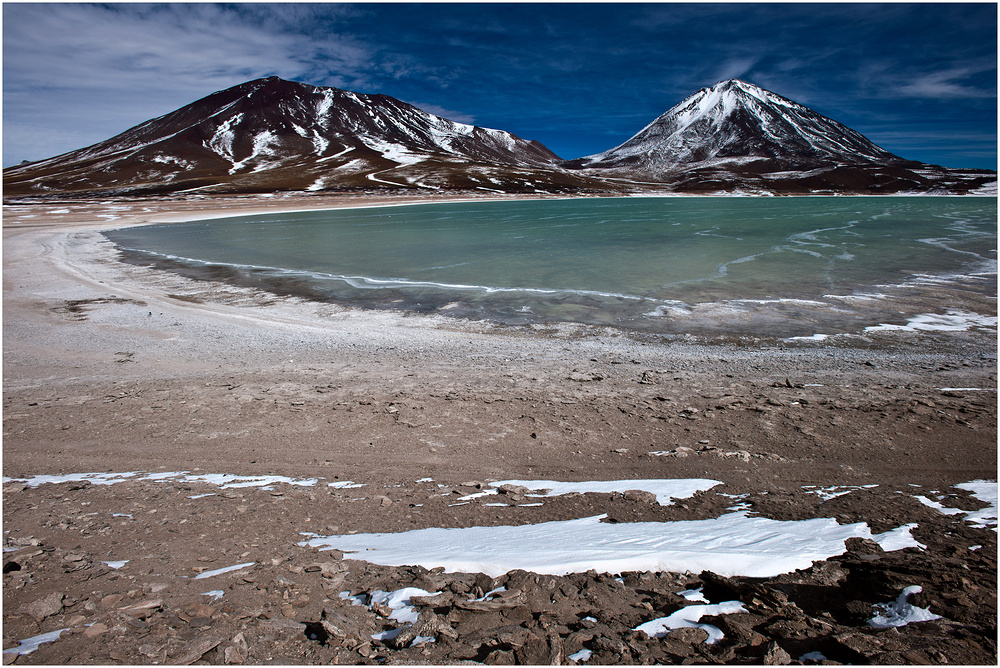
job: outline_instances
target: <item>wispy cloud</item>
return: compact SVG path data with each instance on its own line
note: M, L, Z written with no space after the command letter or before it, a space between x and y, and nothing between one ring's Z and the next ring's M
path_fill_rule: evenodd
M456 122L468 124L474 124L476 120L474 116L460 112L447 109L438 105L418 102L407 102L424 111L447 119Z
M995 67L975 67L963 66L919 75L899 86L896 90L897 94L907 97L934 98L941 99L990 98L996 97L996 89L994 84L990 89L968 83L968 78L991 70L995 73ZM995 84L995 76L991 78Z
M723 81L736 78L737 79L745 76L752 69L759 59L755 57L741 57L727 60L719 66L714 77L718 81Z
M347 88L363 89L372 86L372 73L380 68L377 51L354 38L329 29L316 39L302 39L302 24L310 22L308 6L180 4L157 5L7 4L3 8L4 121L13 134L4 137L4 164L10 164L14 154L31 159L52 156L48 143L59 153L100 140L208 94L254 78L272 75ZM85 142L67 146L47 132L53 128L76 128Z

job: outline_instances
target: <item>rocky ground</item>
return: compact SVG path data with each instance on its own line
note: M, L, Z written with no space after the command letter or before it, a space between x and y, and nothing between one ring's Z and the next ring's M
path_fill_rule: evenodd
M651 337L583 327L511 328L440 318L354 311L199 282L119 264L93 232L102 220L150 220L178 208L206 214L204 202L38 204L4 212L4 650L39 634L68 629L30 654L4 653L4 663L579 663L752 663L827 662L995 664L996 660L996 529L967 519L986 504L955 485L996 478L996 332L887 332L850 342L710 341L665 342ZM495 577L368 563L354 554L301 546L305 534L400 532L421 528L515 525L606 515L608 522L669 522L720 517L737 503L751 515L789 521L820 517L867 524L874 535L911 523L917 546L888 552L861 538L808 569L769 578L722 577L711 573L584 573L554 576L515 571ZM625 480L707 478L722 484L667 506L640 492L531 497L515 487L493 496L459 500L499 480ZM704 616L724 637L713 644L704 629L684 628L653 639L635 627L690 605L696 588L711 604L739 600L745 612ZM908 601L941 617L894 628L871 628L867 620L910 585L923 588ZM418 620L393 638L371 636L403 626L379 594L407 587L424 590L411 599ZM315 483L235 487L193 479L196 474L314 477ZM39 483L33 475L130 471L145 474L104 486L98 480ZM245 203L213 202L216 211Z
M776 517L833 516L844 522L868 520L878 529L916 520L915 538L927 547L885 552L870 540L850 539L846 554L815 563L811 568L772 578L724 578L708 573L585 573L555 576L513 571L499 577L373 565L341 553L299 546L303 532L396 531L424 526L485 525L607 513L611 521L667 521L717 516L723 501L715 493L702 493L680 505L662 507L640 494L592 494L546 499L542 506L525 507L518 492L497 495L507 506L453 505L458 497L475 491L476 480L457 485L408 482L400 486L344 489L276 485L268 490L165 481L101 485L78 481L32 487L11 481L4 486L6 527L17 527L5 537L4 582L4 644L65 628L61 638L25 655L4 654L5 662L44 664L60 663L285 664L314 663L443 663L538 664L565 663L583 649L592 652L584 663L791 663L818 651L829 663L994 663L996 647L996 534L914 501L914 490L858 489L825 502L804 490L748 494L745 501L753 511ZM724 639L709 645L705 629L681 628L655 639L633 628L692 604L679 593L699 588L708 602L742 601L745 612L701 618L723 631ZM867 626L879 603L894 601L905 586L923 586L909 601L943 618L886 629ZM391 609L370 603L373 594L416 586L428 595L412 599L420 618L412 626L390 619ZM951 489L941 496L947 505L973 510L984 504ZM197 580L196 575L242 563L250 566ZM395 638L373 640L374 633L404 627ZM505 590L483 601L483 595L501 586Z

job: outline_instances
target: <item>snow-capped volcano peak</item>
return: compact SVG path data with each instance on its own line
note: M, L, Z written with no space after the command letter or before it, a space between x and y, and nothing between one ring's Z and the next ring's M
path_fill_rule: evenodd
M626 142L610 150L575 161L578 167L624 167L652 172L670 171L681 168L688 169L697 164L713 165L725 162L777 161L783 167L807 168L833 164L852 164L900 162L900 158L880 148L855 131L804 106L747 82L731 79L700 90L667 111Z

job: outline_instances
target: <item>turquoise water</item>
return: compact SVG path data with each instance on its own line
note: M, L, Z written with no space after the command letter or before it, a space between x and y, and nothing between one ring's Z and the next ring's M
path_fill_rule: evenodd
M574 321L667 332L684 330L684 320L719 331L735 326L733 313L756 313L758 328L784 323L781 333L799 332L788 309L816 310L824 326L835 326L845 296L920 292L919 285L979 282L995 277L997 205L993 198L843 198L623 198L435 204L258 215L117 230L106 235L136 259L156 260L158 265L293 294L363 306L404 308L513 322ZM866 318L845 317L841 329L876 320L877 308ZM702 314L729 311L712 325ZM772 302L770 316L753 302Z

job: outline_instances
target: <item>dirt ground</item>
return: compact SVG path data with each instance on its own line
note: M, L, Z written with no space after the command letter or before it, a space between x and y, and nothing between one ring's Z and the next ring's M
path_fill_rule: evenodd
M997 478L996 331L878 333L851 343L666 340L616 330L567 325L512 327L388 311L359 311L190 279L120 263L99 230L128 223L204 217L229 213L378 203L378 199L347 196L26 203L4 206L3 251L3 414L4 650L38 634L69 629L31 654L4 653L4 663L252 664L351 663L756 663L825 662L996 664L996 531L922 503L917 496L966 512L987 505L954 485ZM735 497L754 515L786 521L829 516L841 523L866 522L874 534L912 523L919 548L885 552L869 541L849 541L844 552L802 571L770 578L726 578L710 573L587 573L553 576L516 571L497 577L375 564L299 545L304 531L323 535L538 523L607 514L610 522L676 521L719 517ZM615 480L707 478L723 484L665 507L642 494L581 494L528 499L520 489L462 504L457 499L499 480ZM725 633L713 644L702 629L681 629L653 639L634 627L690 604L679 593L699 586L712 603L739 599L747 611L705 619ZM30 484L36 474L131 472L286 476L318 482L239 488L177 478ZM441 594L414 601L421 618L393 639L375 640L371 634L398 626L381 605L355 605L340 592L363 596L410 586ZM911 584L924 588L909 600L942 618L884 630L867 626L876 604L892 601ZM197 582L196 574L252 561L252 565ZM825 501L815 487L848 492ZM507 592L474 602L499 586Z

